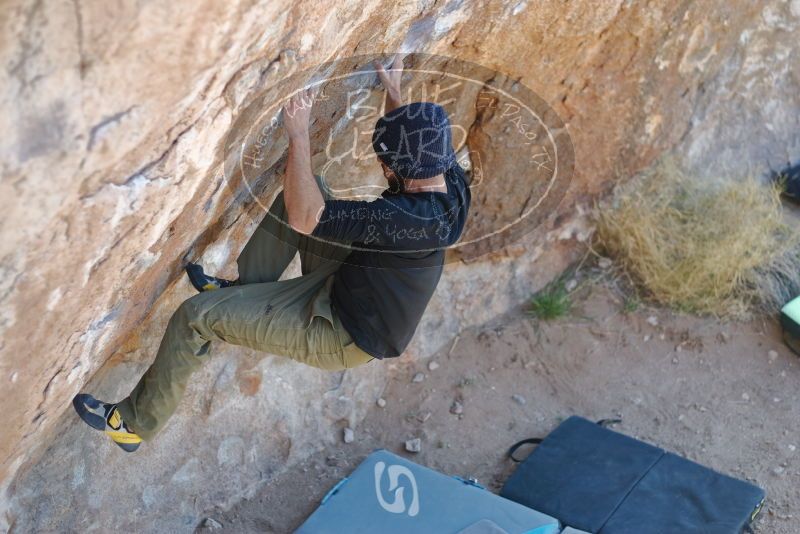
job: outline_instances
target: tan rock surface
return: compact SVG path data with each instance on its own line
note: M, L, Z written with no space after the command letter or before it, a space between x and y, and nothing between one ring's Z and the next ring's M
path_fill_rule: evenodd
M0 352L0 478L7 510L0 520L21 530L97 530L110 526L158 531L190 530L199 520L196 514L214 504L234 502L292 462L340 436L340 427L354 424L379 394L391 365L378 364L349 373L328 375L275 358L222 346L198 377L168 430L137 457L125 456L79 426L68 403L74 394L87 388L106 398L123 396L152 358L169 314L192 292L181 274L184 260L200 258L212 271L235 275L235 258L262 213L243 180L224 180L230 140L243 140L260 98L266 103L294 89L284 83L287 76L336 58L404 49L453 56L500 72L537 93L565 123L575 149L576 170L568 195L534 232L514 242L492 244L490 256L451 263L407 357L432 353L463 327L483 322L520 303L576 256L576 243L590 234L582 214L594 196L676 146L698 171L727 167L760 172L799 157L798 126L798 2L699 1L503 2L246 2L39 2L6 1L0 16L1 91L0 268ZM514 178L529 176L530 166L503 137L488 143L480 134L503 132L497 114L470 138L485 163L509 169L475 205L483 206L477 224L511 215L520 205L499 201L516 193ZM276 191L282 147L275 143L266 157L272 165L251 184L262 203ZM315 139L344 122L320 112ZM365 163L354 176L378 171Z

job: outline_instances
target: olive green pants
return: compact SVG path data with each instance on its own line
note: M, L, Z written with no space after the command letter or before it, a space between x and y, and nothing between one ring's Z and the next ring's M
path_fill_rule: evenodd
M152 439L174 412L184 393L191 374L211 357L212 342L221 341L291 358L308 365L328 370L342 370L369 362L374 358L357 347L331 307L330 292L334 274L347 254L348 250L298 233L287 224L284 200L281 192L237 260L240 285L204 292L187 299L171 317L154 361L129 396L118 405L124 420L145 441ZM299 250L303 275L293 279L277 281Z

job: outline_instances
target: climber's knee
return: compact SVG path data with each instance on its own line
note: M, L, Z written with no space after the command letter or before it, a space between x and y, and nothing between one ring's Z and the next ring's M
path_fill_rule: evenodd
M211 341L215 338L212 330L208 324L206 311L208 307L195 297L206 296L205 292L183 301L170 318L165 337L166 342L175 349L170 353L181 354L187 358L189 354L200 356L207 353Z
M196 295L187 299L182 302L178 309L181 314L190 317L198 316L200 312L196 297L200 297L202 295Z
M203 297L207 294L201 293L183 301L173 314L170 323L177 323L178 325L185 326L196 323L201 319L203 314L202 311L203 307L201 306L198 297Z

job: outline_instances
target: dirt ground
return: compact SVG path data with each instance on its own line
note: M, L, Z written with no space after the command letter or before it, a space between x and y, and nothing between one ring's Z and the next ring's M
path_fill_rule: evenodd
M426 361L400 361L384 392L385 408L376 404L355 431L355 442L329 447L286 471L252 498L227 511L208 510L207 515L222 524L224 532L292 532L314 510L325 493L375 448L384 448L447 474L474 478L496 493L515 467L503 456L508 446L523 438L546 435L562 419L574 413L592 419L619 417L624 421L613 428L650 442L731 475L752 481L767 489L767 504L755 527L758 533L787 534L800 532L800 409L797 385L800 381L800 360L782 344L777 322L759 319L748 323L726 323L710 318L680 316L663 309L643 307L625 313L622 298L604 284L583 283L573 295L575 305L568 317L541 323L520 310L489 326L461 333L456 342ZM405 453L404 441L419 437L423 443L421 453ZM463 404L463 414L450 413L454 400ZM411 380L418 372L425 374L421 382Z

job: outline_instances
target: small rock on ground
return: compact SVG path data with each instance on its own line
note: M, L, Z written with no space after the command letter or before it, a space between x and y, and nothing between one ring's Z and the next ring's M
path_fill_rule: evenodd
M440 366L436 361L432 361L428 363L428 367L429 371L433 371L439 368Z
M214 519L207 516L203 521L200 527L204 529L214 530L222 528L222 524Z
M383 398L378 398L376 402L377 406L381 407L381 408L385 407L387 403L385 399Z
M565 288L567 292L571 292L576 288L578 284L577 280L573 279L571 279L565 283Z
M522 396L517 394L513 394L511 398L517 403L521 405L525 405L527 401L526 401L525 397Z
M654 327L658 326L659 322L658 318L655 316L651 316L647 318L647 323Z
M344 429L343 434L343 441L346 443L351 443L353 442L355 438L353 429L352 429L348 427Z
M412 381L414 383L418 383L422 382L425 378L425 377L424 373L420 372L418 372L413 376Z
M421 452L421 438L413 438L405 442L405 447L406 451L411 452Z
M603 257L598 260L598 266L602 269L607 269L611 267L612 265L612 260L608 258Z
M775 361L778 357L779 356L778 352L774 350L770 350L768 353L768 358L770 362L771 362Z
M458 401L454 401L451 406L450 409L450 413L451 413L455 415L459 415L463 413L463 407L462 403Z

